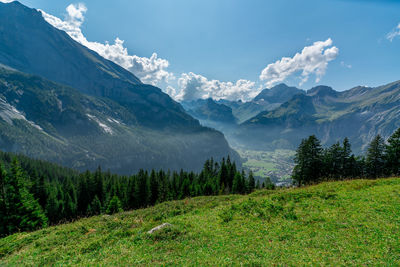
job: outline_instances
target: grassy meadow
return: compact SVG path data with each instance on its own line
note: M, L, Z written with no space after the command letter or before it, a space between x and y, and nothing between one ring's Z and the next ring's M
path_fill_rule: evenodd
M162 203L150 208L120 213L113 215L101 215L51 227L31 233L19 233L0 239L0 266L17 265L131 265L147 266L152 265L261 265L265 266L276 265L296 266L309 265L335 266L354 265L374 265L393 266L400 265L400 178L373 180L356 180L336 182L328 182L309 187L280 189L274 191L260 190L246 196L238 195L202 197ZM151 235L146 233L149 229L166 222L173 225Z

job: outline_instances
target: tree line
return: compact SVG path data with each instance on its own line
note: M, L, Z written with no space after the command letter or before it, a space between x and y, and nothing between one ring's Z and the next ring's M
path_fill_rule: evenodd
M247 174L243 171L238 170L235 163L231 161L229 157L217 163L212 159L206 161L201 172L197 174L193 172L153 170L149 171L141 170L136 174L128 176L112 174L108 171L102 171L100 167L95 171L79 173L71 169L61 167L48 162L32 159L22 155L0 152L0 236L5 236L17 232L35 230L50 225L73 220L77 218L105 213L110 214L126 210L142 208L164 201L182 199L188 197L236 193L241 194L249 193L258 187L274 187L271 183L260 185L255 179L251 171Z
M340 143L336 143L327 148L323 148L320 142L314 134L305 139L303 139L296 152L295 159L295 166L291 177L296 185L304 185L314 183L325 180L337 180L355 178L373 178L395 176L400 176L400 127L388 138L387 143L379 134L374 138L369 145L365 155L355 156L351 150L351 145L347 137Z

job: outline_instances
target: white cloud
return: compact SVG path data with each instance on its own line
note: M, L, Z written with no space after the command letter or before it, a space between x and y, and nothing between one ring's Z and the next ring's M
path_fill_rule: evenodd
M310 75L315 74L316 78L316 82L319 82L321 78L325 73L329 62L333 60L338 56L339 51L338 47L332 46L332 41L330 38L325 41L314 42L311 46L304 47L301 53L296 53L295 57L284 57L274 63L270 64L264 69L262 71L260 75L260 80L266 81L266 86L270 87L277 83L282 82L292 75L302 71L301 76L301 84L307 81Z
M256 88L255 82L242 79L239 80L234 83L230 82L222 82L218 80L210 80L203 76L191 72L189 73L183 73L178 80L178 89L176 90L171 87L168 89L170 93L174 94L174 98L180 101L185 100L190 100L212 98L217 100L221 99L234 100L242 99L243 100L248 100L256 95L262 88Z
M13 0L0 0L0 2L5 3L9 3L15 1Z
M88 41L82 32L81 27L85 19L84 14L88 11L85 5L81 3L78 4L70 4L66 9L67 13L65 16L64 20L40 10L45 20L52 25L57 28L64 31L68 34L75 40L83 45L96 52L103 57L112 61L130 71L140 78L145 83L156 85L163 81L169 82L167 81L174 79L173 74L167 71L169 63L166 59L159 58L157 54L154 52L150 58L133 55L129 55L127 48L123 45L124 41L118 38L115 39L114 44L94 42Z
M386 38L390 41L392 42L394 38L398 37L399 35L400 37L400 23L399 23L396 28L389 33L387 34Z
M347 64L343 61L340 62L341 66L342 66L346 68L351 69L352 67L352 65L351 64Z
M211 80L201 75L190 72L181 74L178 80L175 79L175 75L167 70L169 66L169 61L158 57L157 53L153 53L149 58L130 54L124 45L124 41L119 38L115 39L114 43L105 42L105 43L88 41L82 32L81 27L85 20L85 15L87 8L83 3L69 5L66 9L67 12L63 20L40 10L45 20L55 27L66 32L75 40L83 45L130 71L140 78L144 83L148 83L154 85L164 84L166 88L164 91L178 101L212 97L213 99L244 100L249 100L259 93L262 89L258 82L241 79L234 82L225 82L217 80ZM269 65L261 72L260 80L266 82L267 88L276 83L281 82L297 72L302 71L301 75L302 83L308 80L309 76L313 74L316 76L316 83L325 73L327 68L328 62L336 58L338 54L338 48L332 45L332 40L329 39L323 42L316 42L312 45L304 48L301 53L298 53L292 58L285 57ZM0 0L6 2L11 0Z

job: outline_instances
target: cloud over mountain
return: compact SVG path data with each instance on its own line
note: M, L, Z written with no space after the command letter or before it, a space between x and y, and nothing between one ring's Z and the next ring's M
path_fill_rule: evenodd
M259 81L252 81L244 79L240 79L235 82L210 79L201 75L190 72L176 75L168 70L169 65L169 61L158 57L157 53L153 53L150 57L142 57L135 55L129 54L128 50L124 45L124 41L119 38L115 39L114 43L107 42L103 43L98 42L88 41L82 32L81 27L84 22L87 8L83 3L71 4L66 8L67 13L63 20L40 10L45 20L55 27L68 33L72 38L105 58L110 60L130 71L140 78L145 83L156 85L166 85L164 91L176 100L180 101L207 98L235 100L248 100L254 97L261 91L260 80L269 88L277 83L282 82L288 78L300 72L301 84L307 81L312 74L315 74L317 83L325 73L329 62L335 59L338 55L339 49L332 45L332 41L330 38L325 41L316 42L310 46L304 47L301 53L297 53L294 57L284 57L280 60L268 65L262 70ZM0 0L4 2L9 0Z
M210 80L203 76L191 72L189 73L183 73L178 80L178 89L176 92L174 89L176 99L181 100L192 100L199 99L212 98L218 100L218 99L239 100L237 99L247 100L255 96L260 90L256 88L256 83L248 80L241 79L235 82L222 82L218 80Z
M55 27L68 33L72 38L90 49L95 51L105 58L110 60L132 72L140 78L145 83L156 85L161 82L173 79L173 74L167 71L169 63L166 59L159 58L157 54L154 52L150 58L133 55L129 54L127 49L124 45L124 41L118 38L111 44L107 42L103 43L88 41L82 32L81 27L84 21L84 14L88 11L85 5L81 3L77 4L70 4L66 9L67 13L64 20L49 14L41 10L42 14L46 21Z
M307 81L313 73L316 77L316 82L319 82L321 78L325 73L329 62L335 59L339 53L339 49L332 45L332 41L330 38L325 41L314 42L313 45L304 47L301 53L296 53L295 57L284 57L274 63L269 64L266 68L261 71L260 78L261 81L266 81L266 86L270 87L277 83L282 82L291 76L301 71L300 78L301 76L301 84Z

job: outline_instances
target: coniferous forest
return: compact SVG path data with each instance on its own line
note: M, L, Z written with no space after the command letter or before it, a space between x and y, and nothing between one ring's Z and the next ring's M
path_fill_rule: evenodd
M275 188L268 180L260 185L251 172L247 175L244 171L238 170L235 163L228 158L216 163L213 159L206 161L200 173L156 170L149 171L141 170L132 176L123 176L102 171L100 167L94 172L87 171L82 173L48 162L10 153L0 152L0 235L4 236L17 232L35 230L54 224L71 221L75 219L105 213L110 214L126 210L142 208L166 201L196 196L230 194L247 194L258 188ZM400 175L400 128L385 142L381 136L376 136L369 145L365 156L356 156L352 154L350 142L346 137L341 144L336 143L327 148L323 148L319 140L313 135L303 140L297 149L292 177L294 184L301 186L328 180L338 180L360 178L374 178Z
M369 145L365 155L355 156L351 150L351 145L348 139L344 138L342 144L336 143L327 148L323 148L320 142L315 135L303 139L296 152L295 159L295 165L292 176L294 183L298 185L303 185L315 183L327 180L335 180L363 178L377 178L395 176L400 175L400 127L388 138L387 143L379 134L374 138Z
M249 193L257 187L275 187L269 182L260 184L255 181L253 174L239 171L229 157L217 163L212 159L206 161L202 170L199 174L184 171L174 172L159 170L146 171L140 170L137 174L129 176L117 175L102 171L100 167L94 172L87 171L82 173L47 162L33 159L22 155L0 152L0 235L5 236L15 232L35 230L46 226L73 220L78 218L106 213L110 214L126 210L142 208L166 201L205 195L214 195L234 193L243 194Z

